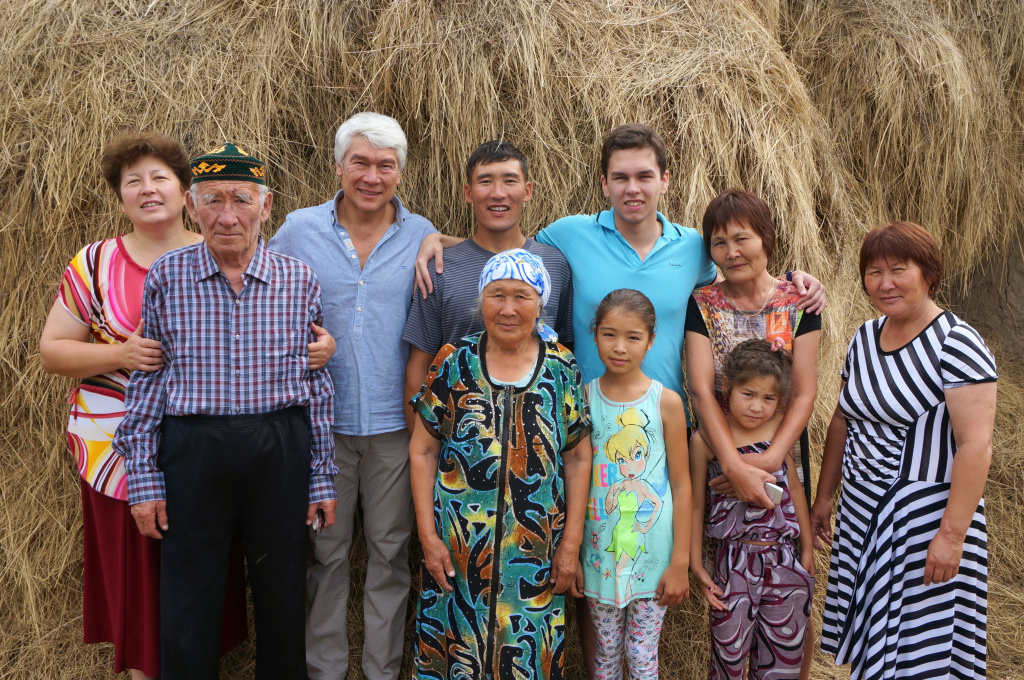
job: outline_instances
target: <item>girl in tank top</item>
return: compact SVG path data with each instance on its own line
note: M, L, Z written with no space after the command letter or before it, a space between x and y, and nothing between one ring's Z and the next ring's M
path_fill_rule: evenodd
M608 294L597 308L593 337L607 372L586 387L593 421L592 440L594 448L593 470L578 588L585 594L597 637L595 680L623 678L623 660L631 678L658 678L658 641L667 607L688 597L688 578L690 489L687 456L685 412L679 395L642 373L641 363L654 341L655 311L649 299L637 290L621 289Z

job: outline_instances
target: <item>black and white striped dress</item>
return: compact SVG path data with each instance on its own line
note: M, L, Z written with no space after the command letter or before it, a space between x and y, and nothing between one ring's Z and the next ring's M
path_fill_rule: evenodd
M852 678L984 678L986 664L987 559L984 501L979 504L966 538L959 574L946 584L922 585L928 545L938 528L949 494L953 460L956 448L942 390L997 380L994 358L977 332L950 312L943 312L909 344L891 352L882 351L877 340L886 317L864 323L851 341L842 375L846 383L838 404L847 421L842 494L836 521L836 540L832 551L821 645L822 651L835 655L837 664L852 663Z

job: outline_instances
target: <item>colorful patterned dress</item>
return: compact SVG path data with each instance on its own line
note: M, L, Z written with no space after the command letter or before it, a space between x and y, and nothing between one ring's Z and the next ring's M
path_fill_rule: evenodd
M561 678L564 664L564 596L553 594L550 581L551 561L565 525L564 467L561 453L572 448L589 432L588 412L575 359L567 349L554 343L545 343L527 387L502 387L489 380L485 371L486 332L443 347L428 372L422 391L411 402L430 431L442 441L434 495L435 531L449 549L456 574L449 594L423 569L416 633L414 677L431 680Z
M92 339L100 344L120 344L126 341L140 323L142 290L147 270L133 261L123 248L120 237L89 244L75 256L64 273L57 299L74 320L89 328ZM74 456L82 479L94 489L107 496L127 501L127 486L123 460L112 451L111 444L117 427L124 415L124 396L130 372L126 369L118 369L109 373L85 378L68 399L71 406L68 427L68 445Z
M792 352L794 337L822 329L820 316L805 313L798 308L799 296L793 283L786 281L776 281L774 289L762 309L757 312L738 310L717 283L694 290L687 312L685 329L708 337L711 343L715 372L715 396L724 414L728 414L729 407L723 388L725 359L735 346L749 339L764 339L771 342L778 338L784 341L784 348ZM799 442L797 473L810 500L809 447L805 431Z

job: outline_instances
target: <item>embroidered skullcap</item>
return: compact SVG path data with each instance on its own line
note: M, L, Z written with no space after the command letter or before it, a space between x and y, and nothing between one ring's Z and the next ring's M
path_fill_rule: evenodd
M192 160L190 164L193 184L199 182L213 180L248 181L265 186L266 165L262 162L234 144L227 143Z
M488 284L500 280L517 280L527 283L539 294L542 306L546 306L550 298L551 284L549 275L541 259L529 251L522 249L512 249L493 256L486 264L480 276L478 289L481 294ZM552 342L557 341L557 333L538 318L536 328L542 340Z

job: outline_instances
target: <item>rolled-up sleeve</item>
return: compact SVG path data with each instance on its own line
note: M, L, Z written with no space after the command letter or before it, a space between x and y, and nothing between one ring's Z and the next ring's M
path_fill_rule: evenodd
M338 472L335 462L334 440L332 435L335 391L329 372L325 367L309 373L310 398L305 408L310 429L311 465L309 503L338 499L333 479ZM311 282L308 304L309 321L321 325L323 316L320 287L314 275ZM309 336L310 342L315 339L311 331Z
M132 371L126 392L125 405L126 413L118 427L112 444L113 450L125 460L128 488L129 505L166 499L164 475L157 465L157 456L161 441L161 426L166 410L167 391L165 381L171 367L166 362L162 369L152 372ZM160 320L161 296L157 279L152 272L146 279L142 309L143 337L163 342L162 326Z

